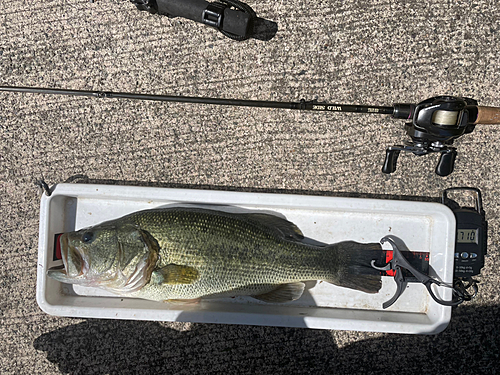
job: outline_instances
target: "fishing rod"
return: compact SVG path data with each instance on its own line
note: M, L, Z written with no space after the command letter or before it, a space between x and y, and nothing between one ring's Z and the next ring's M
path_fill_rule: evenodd
M100 91L73 90L30 87L0 86L0 91L8 92L62 95L102 98L111 98L173 102L235 106L330 112L343 112L390 115L394 118L406 120L405 131L412 141L407 141L403 144L387 147L385 160L381 172L388 174L395 172L398 158L401 151L410 152L418 156L434 153L441 153L435 172L441 176L447 176L453 172L457 151L452 145L455 139L472 132L477 124L500 124L500 107L493 107L479 106L476 100L469 98L450 96L439 96L430 98L417 104L403 103L398 103L391 106L375 106L327 103L315 100L294 102L266 101L179 96Z

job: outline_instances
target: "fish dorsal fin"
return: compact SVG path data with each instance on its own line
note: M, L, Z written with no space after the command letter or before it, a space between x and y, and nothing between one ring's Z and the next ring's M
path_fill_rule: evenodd
M265 302L276 303L281 303L288 302L296 300L302 296L305 286L305 284L301 282L297 282L295 283L291 283L279 285L274 291L268 292L264 294L254 296L252 297Z
M283 218L274 215L263 213L246 213L244 214L240 214L248 219L248 220L256 222L267 227L272 230L279 235L289 239L298 240L304 239L304 236L300 229L293 223Z
M151 279L151 283L158 285L164 284L168 284L172 285L177 284L191 284L197 280L199 276L199 272L194 268L189 266L181 265L170 264L162 268L157 269L152 272Z

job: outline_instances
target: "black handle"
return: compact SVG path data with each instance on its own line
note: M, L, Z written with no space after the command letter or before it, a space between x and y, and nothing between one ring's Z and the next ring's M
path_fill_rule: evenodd
M454 168L455 161L457 154L456 150L451 150L451 151L444 153L441 154L439 161L436 167L435 173L440 176L447 176L453 172Z
M388 174L395 172L397 163L397 160L400 153L400 150L393 150L389 148L386 151L386 155L382 170L383 173Z

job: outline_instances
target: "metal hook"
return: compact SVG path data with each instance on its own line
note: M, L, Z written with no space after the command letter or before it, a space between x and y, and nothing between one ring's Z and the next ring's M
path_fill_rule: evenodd
M35 185L42 189L45 193L47 196L51 196L52 192L50 188L46 182L42 179L38 180L35 181Z

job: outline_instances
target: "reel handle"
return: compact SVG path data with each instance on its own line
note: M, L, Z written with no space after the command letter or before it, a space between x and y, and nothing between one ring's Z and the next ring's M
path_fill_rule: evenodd
M450 175L453 172L454 168L455 161L457 154L456 149L455 151L454 149L449 152L442 152L437 165L435 171L436 174L443 177Z
M477 109L478 113L477 118L474 124L500 124L500 108L496 107L478 106Z
M386 151L386 155L384 163L382 168L382 172L386 174L390 174L396 171L397 161L398 158L401 150L388 148Z

